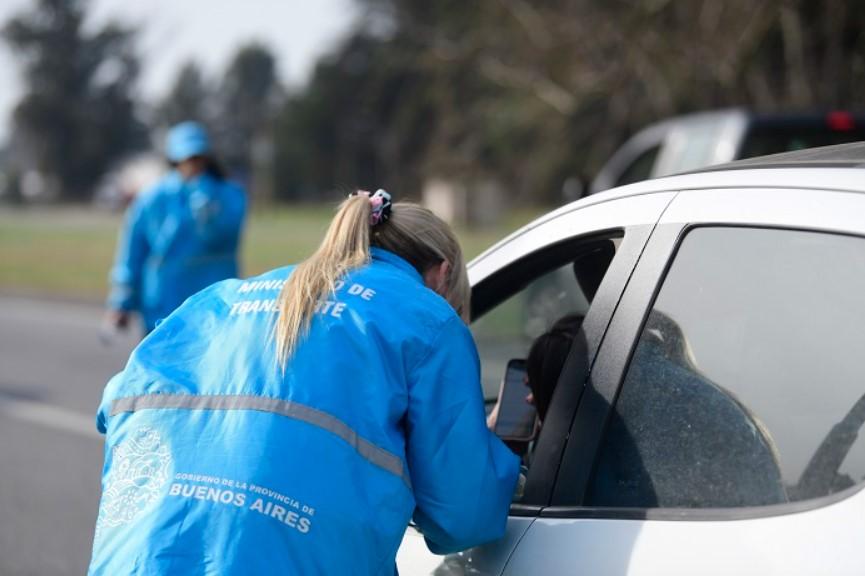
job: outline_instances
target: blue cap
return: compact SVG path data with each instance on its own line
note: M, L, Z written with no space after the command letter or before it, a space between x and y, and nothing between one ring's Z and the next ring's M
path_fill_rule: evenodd
M196 122L187 121L176 125L169 130L166 140L166 155L171 162L180 162L194 156L206 154L210 151L210 143L206 132L203 126Z

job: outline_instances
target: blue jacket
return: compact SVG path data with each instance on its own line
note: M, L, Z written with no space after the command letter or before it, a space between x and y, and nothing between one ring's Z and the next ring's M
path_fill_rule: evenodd
M446 301L424 286L421 276L404 259L375 248L371 264L349 273L333 295L320 303L310 329L283 373L276 363L272 335L276 299L291 268L279 269L253 279L223 281L193 296L163 322L133 351L126 369L108 383L96 422L106 436L103 492L89 574L393 574L395 555L409 519L413 517L434 553L447 553L499 538L504 531L509 504L518 473L518 459L486 428L477 354L470 332Z
M136 310L141 313L146 331L152 330L156 322L169 314L191 295L216 281L237 276L237 253L246 204L244 191L232 182L219 180L207 174L186 182L173 170L154 186L138 195L128 211L110 276L112 284L108 305L114 309Z

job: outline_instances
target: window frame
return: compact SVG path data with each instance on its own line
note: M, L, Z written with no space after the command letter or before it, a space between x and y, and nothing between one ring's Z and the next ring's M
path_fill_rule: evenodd
M850 223L851 210L863 209L863 196L834 191L796 190L784 191L790 201L789 214L777 215L778 189L744 189L735 191L706 189L692 191L677 196L663 215L647 244L612 319L586 385L587 392L579 404L562 458L561 470L556 479L550 506L541 511L541 517L676 520L734 520L777 516L815 509L843 500L864 489L865 482L826 496L805 500L765 506L729 508L606 508L584 506L585 496L613 408L620 392L645 324L685 237L694 228L757 228L808 232L865 238L865 222ZM754 205L730 199L738 193L751 197ZM718 206L721 218L713 217L713 204ZM815 194L828 194L816 203Z
M561 374L545 424L534 451L533 462L527 478L524 501L532 503L514 503L511 507L510 516L536 516L550 503L569 429L584 388L584 383L617 305L650 237L657 221L676 194L666 192L591 204L569 212L561 212L522 233L518 233L472 262L472 267L486 268L484 276L472 284L472 321L505 301L534 279L556 267L537 264L539 260L557 252L556 260L561 260L560 252L572 251L575 260L578 255L578 248L588 242L619 236L621 241L583 323L579 338L575 341ZM503 264L491 270L483 260L491 256ZM514 247L515 257L509 260L502 260L510 247ZM618 220L622 225L612 225Z

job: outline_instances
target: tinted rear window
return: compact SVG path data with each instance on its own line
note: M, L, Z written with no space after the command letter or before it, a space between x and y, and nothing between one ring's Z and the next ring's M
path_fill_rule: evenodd
M745 138L738 158L746 158L799 150L807 148L819 147L865 140L865 122L860 122L850 129L846 130L834 130L821 121L810 123L797 123L793 125L781 126L774 124L756 125L750 128Z

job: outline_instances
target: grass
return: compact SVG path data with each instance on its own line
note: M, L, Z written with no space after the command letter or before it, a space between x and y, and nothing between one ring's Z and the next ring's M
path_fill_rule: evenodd
M123 216L82 207L68 208L41 208L0 208L0 292L95 301L103 300L107 291L107 274L112 262L115 244ZM322 237L333 211L331 205L282 206L252 213L247 222L242 251L242 271L245 276L252 276L272 268L301 260L313 251ZM534 217L537 213L518 211L511 214L500 225L479 229L456 229L469 260L492 244Z

